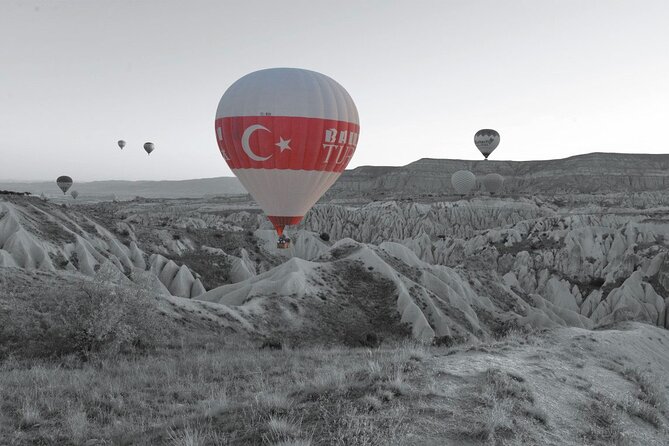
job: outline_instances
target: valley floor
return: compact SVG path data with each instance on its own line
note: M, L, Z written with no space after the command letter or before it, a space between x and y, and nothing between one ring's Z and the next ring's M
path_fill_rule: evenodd
M325 347L275 350L261 349L250 343L174 339L172 347L141 356L79 362L73 358L54 362L5 359L0 365L0 444L15 445L51 444L120 445L170 444L175 445L473 445L477 444L606 445L663 445L669 443L667 397L669 381L669 331L638 323L625 323L606 330L592 331L565 327L531 334L513 333L493 343L447 347L429 347L414 343L383 345L378 349Z

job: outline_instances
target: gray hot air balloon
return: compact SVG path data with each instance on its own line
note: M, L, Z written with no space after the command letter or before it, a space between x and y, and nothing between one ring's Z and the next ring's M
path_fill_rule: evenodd
M72 186L73 182L72 178L68 176L61 176L57 178L56 182L58 186L63 192L63 194L67 194L66 193L70 188Z
M468 194L474 187L476 183L476 179L475 175L471 172L467 170L461 170L454 173L451 177L451 182L457 194L464 195Z
M69 194L76 200L79 195L78 191L74 190Z
M123 140L119 140L117 143L120 148L121 149L122 149L126 146L126 142Z
M490 173L485 175L483 179L483 184L486 190L492 195L498 193L502 189L504 178L500 175L496 173Z
M145 152L146 150L147 154L151 154L151 153L154 149L155 148L153 143L151 142L147 142L143 145Z
M488 159L488 157L495 149L499 144L500 140L500 136L498 132L494 130L490 129L481 129L475 133L474 140L475 144L481 153L484 155L485 159Z

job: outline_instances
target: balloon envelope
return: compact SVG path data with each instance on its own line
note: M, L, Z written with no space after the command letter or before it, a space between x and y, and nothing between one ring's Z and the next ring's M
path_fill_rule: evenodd
M79 195L79 193L75 190L74 190L70 193L72 197L76 200Z
M476 179L475 175L471 172L467 170L461 170L454 173L451 177L451 182L456 192L457 193L463 195L468 194L474 187L476 183Z
M341 174L354 154L360 129L357 109L348 92L334 80L320 73L297 68L273 68L250 73L235 82L224 94L219 103L215 120L215 131L220 152L230 168L246 189L254 198L273 224L280 236L285 226L297 224L318 199L325 193Z
M490 173L485 175L483 179L483 183L484 187L489 193L493 194L498 193L502 189L504 178L500 175L496 173Z
M126 146L126 142L123 140L119 140L118 142L118 146L122 149Z
M151 154L151 153L154 149L155 148L153 143L149 142L145 142L147 143L144 143L143 147L147 154Z
M57 178L56 182L58 186L64 194L68 191L71 186L72 186L73 182L72 178L68 176L61 176Z
M474 137L475 145L484 156L486 160L499 144L500 140L500 136L498 132L494 130L490 129L482 129L477 131Z

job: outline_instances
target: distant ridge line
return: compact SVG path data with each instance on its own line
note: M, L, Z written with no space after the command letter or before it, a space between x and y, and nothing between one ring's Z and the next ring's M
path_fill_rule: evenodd
M512 160L454 159L422 158L403 166L360 166L346 171L328 193L327 198L358 193L451 193L450 175L458 170L470 170L478 177L491 173L498 173L505 177L504 190L508 193L604 193L608 192L669 190L669 154L646 154L607 152L593 152L556 159L517 161ZM136 196L148 198L200 198L208 196L245 194L246 192L236 177L214 177L182 180L100 180L79 183L75 180L75 187L82 197L105 197L132 198ZM32 182L0 181L0 189L56 196L62 195L53 181Z

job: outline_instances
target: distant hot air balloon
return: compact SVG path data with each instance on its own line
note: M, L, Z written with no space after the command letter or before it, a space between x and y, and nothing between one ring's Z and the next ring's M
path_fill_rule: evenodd
M494 194L499 192L502 188L504 180L502 176L496 173L490 173L485 175L482 182L485 188L490 194Z
M72 178L68 176L61 176L57 178L56 182L59 188L62 190L63 194L67 194L66 193L70 188L72 186L73 182Z
M464 195L468 194L474 187L476 183L476 179L475 175L471 172L467 170L461 170L454 173L451 177L451 182L457 194Z
M474 140L475 144L481 153L484 155L485 159L488 159L488 157L495 149L499 144L500 140L500 136L498 132L494 130L490 129L482 129L475 133Z
M340 176L355 152L360 129L356 106L347 91L334 80L320 73L297 68L274 68L253 72L241 78L228 88L219 102L215 122L215 130L220 152L235 175L258 203L273 224L281 239L285 226L298 224L306 213Z
M146 154L151 154L151 153L154 149L155 148L153 143L151 142L145 142L143 146L144 150L148 153Z
M72 197L76 200L79 195L78 191L74 190L70 193Z
M126 146L126 142L123 140L119 140L117 144L118 144L118 146L122 149Z

